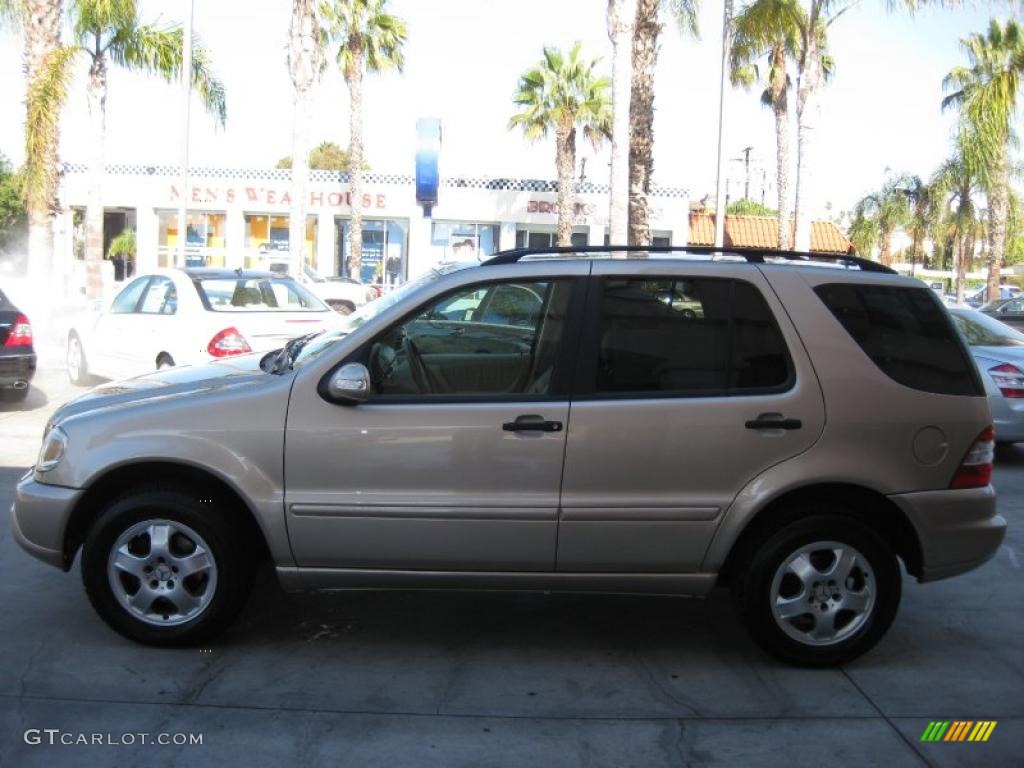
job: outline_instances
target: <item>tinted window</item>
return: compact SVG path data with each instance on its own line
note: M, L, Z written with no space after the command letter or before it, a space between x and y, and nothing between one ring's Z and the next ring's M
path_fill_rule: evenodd
M366 358L376 396L382 397L463 396L531 394L540 395L548 393L565 320L570 284L566 281L498 283L464 289L437 301L385 332L368 347Z
M139 308L139 312L147 314L175 314L177 302L176 289L173 282L165 277L153 277Z
M122 290L114 300L111 306L110 312L117 314L134 312L136 307L149 279L148 277L143 277L135 280Z
M720 279L655 279L609 278L604 281L601 309L596 393L676 393L685 395L742 393L777 389L789 385L791 367L784 341L767 304L756 288L745 282Z
M927 392L955 395L978 395L982 393L974 368L944 308L929 289L856 284L831 284L818 286L815 291L837 319L873 362L892 379L906 386Z

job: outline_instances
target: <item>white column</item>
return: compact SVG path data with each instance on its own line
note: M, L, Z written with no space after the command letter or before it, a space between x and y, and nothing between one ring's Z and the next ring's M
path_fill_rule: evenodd
M431 247L432 227L433 219L425 217L420 213L413 213L409 220L409 227L407 261L407 279L414 279L428 271L433 265L433 252Z
M321 211L317 214L317 239L315 265L317 272L325 276L334 276L338 274L336 270L337 248L337 227L333 213L326 211Z
M225 266L230 269L236 269L245 266L245 221L243 211L238 207L229 207L226 213L225 230L225 247L226 251Z
M499 250L510 250L515 248L516 240L516 222L501 222L499 234Z
M157 213L153 207L140 207L136 211L136 239L137 243L136 266L136 274L144 274L158 268L159 220Z
M602 225L592 224L588 228L588 245L595 246L603 246L606 228Z

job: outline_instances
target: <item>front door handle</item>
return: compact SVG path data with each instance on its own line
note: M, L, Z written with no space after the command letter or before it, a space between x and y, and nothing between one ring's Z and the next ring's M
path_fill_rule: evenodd
M747 429L758 430L779 429L786 430L796 430L801 428L802 424L801 420L793 418L785 418L779 415L773 414L762 414L757 419L745 421L745 426Z
M563 428L562 422L558 421L545 420L542 416L536 415L523 415L518 417L515 421L507 422L502 425L502 430L511 432L528 431L551 432L560 432Z

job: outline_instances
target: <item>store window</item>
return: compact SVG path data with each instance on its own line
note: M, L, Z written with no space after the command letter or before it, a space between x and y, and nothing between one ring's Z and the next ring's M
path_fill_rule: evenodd
M353 277L365 284L377 284L389 289L404 283L408 276L407 252L408 234L408 222L403 220L363 220L363 230L361 263L358 275L350 275L348 260L348 249L349 219L338 219L337 261L335 274L345 277Z
M651 245L657 247L670 247L672 243L671 240L671 232L663 232L653 231L651 238ZM610 238L607 231L604 236L604 245L606 246L610 245Z
M465 222L435 221L432 225L431 243L434 260L440 263L484 260L498 251L499 235L500 226L496 224Z
M516 231L516 248L549 248L557 245L557 233L553 230L540 230L521 228ZM576 227L571 234L571 242L572 246L580 247L588 245L588 232L586 228Z
M191 267L212 266L225 266L226 248L225 238L226 216L223 212L201 212L189 211L186 217L185 252L185 266ZM167 267L178 263L180 245L178 211L158 211L159 230L158 249L158 263L160 267Z
M266 268L275 261L288 261L290 216L286 215L260 214L245 214L245 267L250 268ZM306 264L313 265L316 258L317 216L311 215L306 217L305 250Z

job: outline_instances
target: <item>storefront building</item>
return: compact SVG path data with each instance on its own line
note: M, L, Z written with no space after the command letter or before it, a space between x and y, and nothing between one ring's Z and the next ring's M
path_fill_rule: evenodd
M308 192L305 249L307 261L324 276L347 276L348 230L353 205L360 205L363 215L362 282L394 286L444 261L481 259L500 250L526 246L543 247L554 243L557 219L556 186L554 181L504 178L442 178L438 202L428 218L416 203L413 176L365 173L361 200L352 200L346 174L312 170ZM185 236L185 260L188 265L260 268L287 257L292 196L291 171L284 169L239 170L192 168L186 196L188 212ZM182 259L178 215L181 182L176 167L109 166L102 184L106 206L105 229L134 228L137 242L136 262L127 271L137 273L174 265ZM87 200L88 178L84 165L66 165L61 190L64 211L58 224L58 247L66 256L69 276L82 257L84 237L81 212ZM604 244L608 215L607 186L581 182L574 195L573 244ZM652 196L652 234L657 244L687 244L688 207L685 189L657 189ZM107 245L118 231L105 231Z

